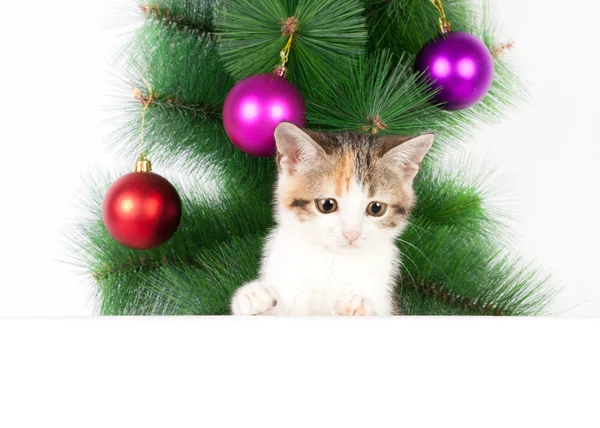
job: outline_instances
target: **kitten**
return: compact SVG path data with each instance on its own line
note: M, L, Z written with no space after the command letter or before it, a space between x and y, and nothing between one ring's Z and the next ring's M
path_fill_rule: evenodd
M241 287L233 297L231 307L233 315L390 315L395 313L392 293L399 273L399 254L395 241L408 223L408 217L415 200L413 182L421 162L432 145L435 135L428 134L412 138L351 133L320 133L302 130L291 123L281 123L275 131L279 175L276 190L276 226L267 239L259 278Z

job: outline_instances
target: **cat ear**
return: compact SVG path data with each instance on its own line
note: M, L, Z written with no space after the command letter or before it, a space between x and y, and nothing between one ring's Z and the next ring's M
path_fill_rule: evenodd
M323 149L309 134L290 122L282 122L275 130L275 141L276 139L278 165L280 170L290 175L294 174L298 164L308 164L326 153Z
M413 180L416 175L425 156L432 146L435 136L434 134L425 134L420 136L414 137L386 136L380 138L383 144L383 159L393 163L393 168L400 168L404 171L406 180Z

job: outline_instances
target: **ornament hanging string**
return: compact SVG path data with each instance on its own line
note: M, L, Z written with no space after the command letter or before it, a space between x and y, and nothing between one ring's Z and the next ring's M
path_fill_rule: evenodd
M142 78L148 89L149 94L142 110L141 139L141 153L145 153L145 124L146 114L148 109L150 105L153 101L153 91L151 86L146 79L142 77Z
M451 31L451 25L448 20L441 0L429 0L431 4L435 7L438 12L440 16L439 19L440 29L442 33L447 33Z
M293 35L290 35L290 36L287 43L281 52L280 55L282 59L282 66L285 66L287 63L289 58L289 54L290 52L293 39Z
M137 172L150 172L152 168L151 166L151 162L147 159L145 149L145 133L146 115L150 105L154 102L154 96L153 90L147 79L146 80L143 76L142 79L146 85L148 92L148 96L142 99L143 108L141 113L142 117L141 131L140 152L140 157L136 163L135 170Z
M287 73L287 69L286 65L289 59L289 55L291 48L293 40L293 34L290 34L287 43L280 53L281 60L281 64L276 67L274 72L277 76L285 78Z

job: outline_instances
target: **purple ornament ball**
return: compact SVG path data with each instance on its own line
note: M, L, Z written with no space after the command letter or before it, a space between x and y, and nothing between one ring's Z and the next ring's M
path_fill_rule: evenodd
M482 100L491 88L494 77L494 60L489 50L483 42L471 34L460 32L451 32L439 36L426 44L419 53L416 60L416 70L425 74L430 80L434 89L441 89L435 98L438 103L443 103L442 108L449 110L460 110L468 108Z
M228 94L223 107L223 122L227 134L235 146L246 153L255 156L267 157L274 156L276 149L274 135L275 128L282 122L290 122L300 127L305 127L305 106L301 93L293 84L283 78L270 74L262 74L245 78L236 84Z

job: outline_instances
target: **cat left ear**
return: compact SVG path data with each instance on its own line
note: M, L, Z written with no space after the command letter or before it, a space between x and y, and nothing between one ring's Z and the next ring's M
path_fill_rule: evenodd
M411 138L396 136L390 136L380 137L383 144L383 158L394 163L394 167L401 168L404 172L407 180L413 180L417 174L424 158L432 146L435 136L434 134L425 134Z
M303 163L307 164L313 161L318 157L326 153L319 144L305 132L294 124L287 122L283 122L277 126L274 133L278 152L277 156L278 164L281 170L289 175L294 173L298 164Z

